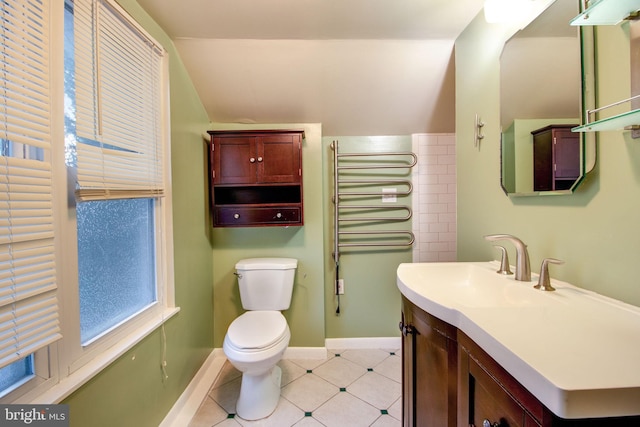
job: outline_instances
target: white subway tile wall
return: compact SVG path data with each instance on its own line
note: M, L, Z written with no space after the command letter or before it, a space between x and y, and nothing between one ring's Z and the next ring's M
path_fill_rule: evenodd
M418 163L412 170L413 190L412 201L413 209L413 221L412 228L416 238L413 253L413 262L450 262L456 260L456 172L455 149L455 134L413 134L412 139L412 149L418 157Z

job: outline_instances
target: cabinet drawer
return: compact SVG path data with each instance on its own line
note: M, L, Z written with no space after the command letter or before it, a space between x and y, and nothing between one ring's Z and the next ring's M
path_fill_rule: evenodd
M221 226L244 226L271 225L302 225L302 220L301 209L299 206L267 207L226 206L219 206L214 208L214 225Z

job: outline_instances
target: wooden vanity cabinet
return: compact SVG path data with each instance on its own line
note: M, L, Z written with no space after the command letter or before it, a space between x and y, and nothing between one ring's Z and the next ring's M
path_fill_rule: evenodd
M403 427L482 427L486 419L492 427L622 427L640 426L640 416L592 419L563 419L556 416L488 354L464 333L453 326L427 313L403 296L402 301L402 319L399 326L402 334Z
M403 336L402 340L403 368L403 427L433 426L456 427L457 373L457 355L456 328L425 312L403 297L403 319L400 326Z
M241 131L209 131L211 141L209 153L210 159L211 194L213 225L219 227L288 226L303 226L302 159L302 140L305 134L300 130L243 130Z

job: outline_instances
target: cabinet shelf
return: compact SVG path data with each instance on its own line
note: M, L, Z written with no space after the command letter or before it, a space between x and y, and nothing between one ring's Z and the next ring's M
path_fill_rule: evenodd
M590 2L590 6L571 21L570 24L574 26L616 25L631 16L635 16L640 8L640 0L594 0Z

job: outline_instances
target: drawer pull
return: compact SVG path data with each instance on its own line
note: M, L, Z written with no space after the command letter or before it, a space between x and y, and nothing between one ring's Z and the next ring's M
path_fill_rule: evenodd
M238 213L236 213L233 215L234 219L238 219L240 218L240 214Z
M500 423L498 422L491 423L488 419L484 419L486 420L483 420L482 427L500 427Z
M282 214L283 213L279 212L276 214L276 218L280 219L281 217L282 219Z

